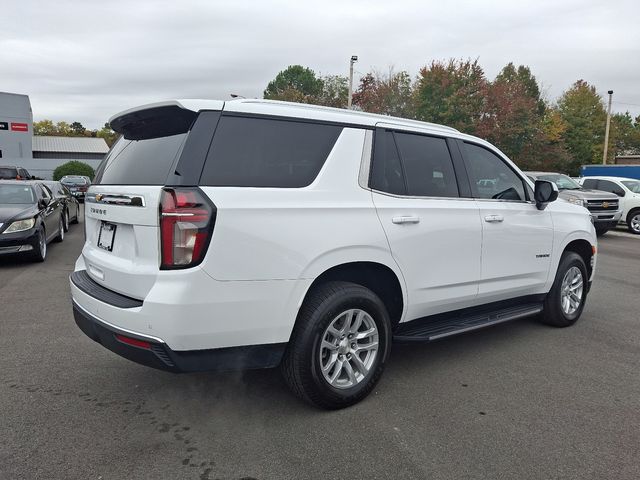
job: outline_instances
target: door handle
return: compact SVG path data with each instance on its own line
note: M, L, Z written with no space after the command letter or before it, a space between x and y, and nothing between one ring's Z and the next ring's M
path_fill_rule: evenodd
M494 223L503 222L504 218L502 215L492 214L493 215L489 215L485 216L485 221L489 223Z
M392 223L397 224L414 224L419 223L420 219L416 216L398 216L392 218Z

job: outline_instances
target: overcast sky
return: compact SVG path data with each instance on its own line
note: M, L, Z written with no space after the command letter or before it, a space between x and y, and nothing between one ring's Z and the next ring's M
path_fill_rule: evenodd
M580 77L595 85L601 95L614 89L614 111L630 111L635 116L640 114L640 1L542 0L533 1L497 0L467 1L426 0L360 1L227 1L153 0L68 1L2 0L0 19L0 91L29 94L35 119L79 121L89 128L99 127L114 113L139 104L171 98L204 98L227 99L231 93L260 98L267 83L281 70L292 63L308 66L321 74L347 74L350 55L359 55L358 76L372 70L407 69L414 77L420 67L435 59L477 58L491 80L508 61L530 66L548 98L553 100Z

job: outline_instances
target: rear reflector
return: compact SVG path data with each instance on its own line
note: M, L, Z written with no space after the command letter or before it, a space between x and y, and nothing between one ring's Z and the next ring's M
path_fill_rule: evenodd
M151 350L151 344L148 342L129 337L124 336L119 334L115 334L116 339L123 343L140 348Z
M197 188L163 188L160 201L161 269L167 269L190 268L200 263L206 254L215 221L216 211L215 207L203 193Z

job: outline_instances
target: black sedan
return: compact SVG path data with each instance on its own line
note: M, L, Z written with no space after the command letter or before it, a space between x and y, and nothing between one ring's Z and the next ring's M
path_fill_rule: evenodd
M80 210L80 206L78 201L62 183L57 181L43 181L43 182L51 192L54 197L62 203L63 207L63 223L65 232L68 232L69 228L69 224L76 224L79 222Z
M48 243L53 240L60 242L64 240L64 229L63 204L51 194L49 190L42 182L34 181L10 181L0 181L0 254L28 253L35 261L45 261Z

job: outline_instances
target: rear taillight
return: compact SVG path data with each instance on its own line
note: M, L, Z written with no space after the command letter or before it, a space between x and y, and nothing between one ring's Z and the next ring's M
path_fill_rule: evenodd
M161 269L189 268L199 264L205 256L215 221L216 211L215 207L199 188L163 188L160 201Z

